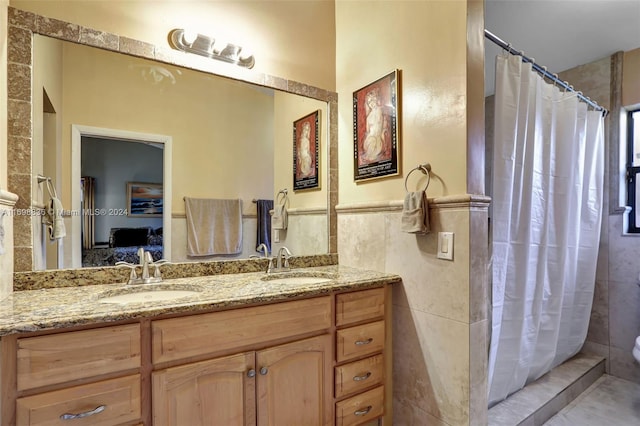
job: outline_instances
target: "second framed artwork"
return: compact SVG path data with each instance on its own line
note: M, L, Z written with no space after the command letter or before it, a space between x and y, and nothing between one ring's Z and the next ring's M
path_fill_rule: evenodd
M397 69L353 93L354 147L354 180L359 181L376 178L391 176L400 174L399 155L400 157L399 116L398 106L399 100L399 71Z
M163 184L138 182L127 182L127 208L128 216L139 217L163 217Z
M319 130L320 110L316 111L293 122L293 190L299 190L312 189L319 188Z

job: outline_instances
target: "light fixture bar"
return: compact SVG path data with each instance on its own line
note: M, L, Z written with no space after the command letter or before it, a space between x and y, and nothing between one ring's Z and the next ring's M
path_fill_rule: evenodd
M237 45L229 43L221 43L221 41L205 35L198 34L194 40L189 40L185 35L185 29L174 29L169 34L169 43L174 49L207 57L238 65L247 68L252 68L255 63L254 56L245 49Z

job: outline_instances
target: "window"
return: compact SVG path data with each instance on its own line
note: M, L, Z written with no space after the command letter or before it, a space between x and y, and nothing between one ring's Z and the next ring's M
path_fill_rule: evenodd
M640 110L628 112L627 159L627 204L631 209L628 219L628 233L640 233Z

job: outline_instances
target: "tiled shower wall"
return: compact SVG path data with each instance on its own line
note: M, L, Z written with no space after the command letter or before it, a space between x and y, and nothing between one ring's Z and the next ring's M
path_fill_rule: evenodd
M618 377L640 383L640 364L634 360L631 352L636 336L640 335L640 288L637 283L640 272L640 236L623 235L623 216L620 208L612 206L610 194L618 188L611 183L611 164L617 165L618 147L612 140L617 139L616 133L612 132L611 125L619 125L611 113L605 120L605 158L604 201L595 293L588 333L583 352L598 354L607 358L607 373ZM616 55L561 72L559 77L566 81L598 103L611 111L613 102L621 97L616 92L619 82L614 75ZM493 134L494 101L493 96L486 98L486 118L487 173L490 177ZM486 194L491 195L489 186Z

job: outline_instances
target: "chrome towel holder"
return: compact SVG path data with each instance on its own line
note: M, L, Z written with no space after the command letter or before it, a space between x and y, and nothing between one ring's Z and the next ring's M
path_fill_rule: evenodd
M431 167L430 163L423 163L425 164L420 164L412 169L413 170L410 170L405 179L405 189L407 193L411 192L408 189L407 184L409 176L415 171L420 171L428 177L427 182L425 187L423 191L426 191L430 183L430 175Z

